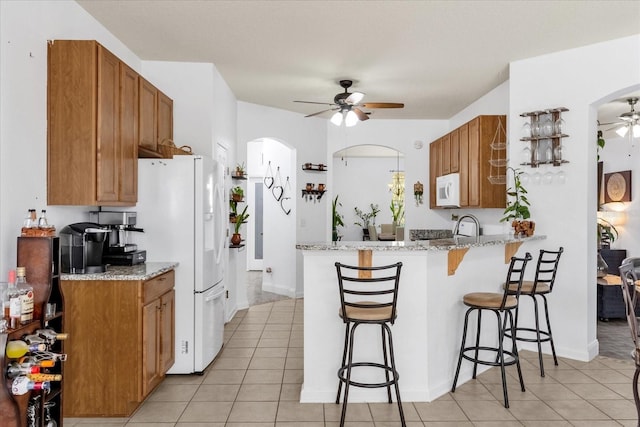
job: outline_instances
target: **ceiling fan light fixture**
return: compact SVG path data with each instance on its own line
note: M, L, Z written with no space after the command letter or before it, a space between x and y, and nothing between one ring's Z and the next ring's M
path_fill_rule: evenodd
M345 120L345 124L347 127L351 127L356 125L358 121L359 120L357 115L354 111L350 110L346 113Z
M339 112L334 113L330 120L334 125L339 126L341 125L343 120L343 116L342 111L337 111Z
M624 125L614 131L621 137L623 137L627 134L628 130L628 126L626 125Z
M634 138L640 138L640 124L634 124L632 127L632 133Z

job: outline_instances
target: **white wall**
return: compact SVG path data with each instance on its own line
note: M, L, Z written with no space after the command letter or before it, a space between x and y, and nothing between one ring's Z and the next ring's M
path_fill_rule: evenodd
M295 183L307 182L306 174L301 168L302 163L310 162L327 164L326 149L326 120L314 118L305 118L300 114L244 102L238 102L238 132L237 137L238 161L247 161L247 142L268 138L277 140L296 151L297 163L292 168L292 178L295 170ZM328 199L323 199L321 205L306 204L299 196L301 188L299 184L293 188L295 204L295 237L288 239L264 239L264 253L286 253L295 247L296 241L317 241L324 240L324 228L318 224L326 224L327 217L322 205L328 203ZM295 289L296 295L302 296L301 258L297 252L294 259L288 259L286 266L272 266L272 268L287 269L296 274L288 277L291 282L278 281L278 286L288 289ZM256 171L249 167L247 171L250 176L262 176L264 169ZM261 167L266 168L264 161Z
M6 278L8 270L16 266L16 239L28 208L47 209L49 220L59 229L70 223L88 220L88 207L46 206L47 136L46 114L47 110L47 39L95 39L139 73L141 66L140 60L125 46L76 3L72 1L1 1L0 9L0 122L0 279Z
M621 171L631 170L631 192L632 201L622 203L623 206L610 206L606 203L603 207L604 210L617 210L623 207L624 217L624 223L615 226L618 231L618 237L610 247L614 249L627 249L627 256L634 257L640 256L640 222L640 138L629 139L629 133L623 138L607 138L604 149L600 151L600 159L603 163L603 174Z
M566 123L566 133L571 136L564 140L564 156L571 162L562 167L566 174L566 184L552 186L528 185L532 217L536 222L536 232L549 236L540 247L557 248L562 245L565 249L551 303L551 318L557 350L560 355L581 360L590 360L599 352L596 337L596 208L596 118L597 106L640 87L640 35L514 62L510 65L509 138L509 159L520 159L520 129L525 119L518 116L524 112L562 106L570 110L562 116Z

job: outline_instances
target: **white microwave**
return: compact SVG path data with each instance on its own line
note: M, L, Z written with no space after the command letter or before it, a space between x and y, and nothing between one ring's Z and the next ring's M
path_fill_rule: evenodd
M445 175L436 178L436 206L445 207L460 207L460 173L453 173Z

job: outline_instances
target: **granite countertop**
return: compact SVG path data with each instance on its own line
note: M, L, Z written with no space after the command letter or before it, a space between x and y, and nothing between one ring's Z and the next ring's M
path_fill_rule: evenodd
M77 274L61 273L61 280L80 280L84 281L95 280L118 280L116 281L129 280L135 281L142 280L147 280L169 271L177 267L180 264L176 262L146 262L146 263L130 266L122 266L108 265L105 273L83 274Z
M473 237L465 237L461 236L452 238L425 240L408 242L386 241L349 241L327 242L297 243L296 248L301 250L332 251L368 250L381 251L445 251L466 248L489 246L546 239L546 235L536 235L529 237L516 237L510 234L501 234L499 235L482 235L477 238Z

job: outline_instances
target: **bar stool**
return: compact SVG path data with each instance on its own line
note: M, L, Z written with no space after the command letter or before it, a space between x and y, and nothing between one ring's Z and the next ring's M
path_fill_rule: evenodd
M517 290L515 295L509 295L505 287L502 293L477 292L464 295L463 303L470 308L466 311L462 339L456 371L451 392L455 392L458 378L463 358L474 363L472 379L476 378L478 364L493 366L500 366L502 381L505 408L509 407L506 381L505 366L516 364L522 392L525 391L515 337L515 324L512 311L517 308L519 295L525 269L527 264L532 258L531 254L527 252L524 258L512 257L509 266L505 283ZM485 309L491 311L497 316L498 334L498 342L497 347L480 346L480 340L482 313ZM475 344L470 346L465 346L469 317L473 311L477 311L477 326ZM504 340L507 327L507 319L511 330L512 350L508 351L504 349ZM481 359L480 351L497 354L492 360ZM505 355L510 356L509 360L505 360Z
M345 384L340 426L344 425L348 399L349 386L368 388L387 387L388 403L392 403L391 386L394 386L402 427L406 426L398 384L399 375L396 369L391 329L389 325L393 325L396 318L396 307L400 275L402 263L373 267L362 267L346 265L336 262L341 305L339 314L345 325L345 337L343 354L341 366L338 371L339 382L336 403L339 404L343 383ZM363 324L372 324L381 326L382 339L383 363L371 362L353 362L353 348L356 329ZM351 380L352 369L361 367L369 367L383 369L385 374L385 381L374 383L365 383Z
M541 377L545 377L541 345L544 341L550 343L555 366L558 365L550 324L546 295L552 292L556 276L557 269L560 258L563 252L563 246L557 251L540 250L536 270L534 281L523 281L520 296L528 296L532 298L534 306L535 328L524 327L520 326L519 317L520 306L516 307L516 340L526 342L536 342L538 347L538 352L540 367ZM544 304L545 317L547 326L547 330L541 330L539 323L539 313L537 296L541 297ZM518 289L513 285L506 286L509 295L515 295ZM535 333L535 338L530 337L530 333ZM508 331L505 335L511 337Z
M640 344L638 322L635 312L637 296L636 284L640 278L640 272L638 268L640 265L640 258L626 258L619 268L620 273L623 298L625 305L625 311L634 347L632 354L635 364L635 371L632 382L634 400L638 417L638 427L640 427L640 398L638 390L638 380L640 376Z

